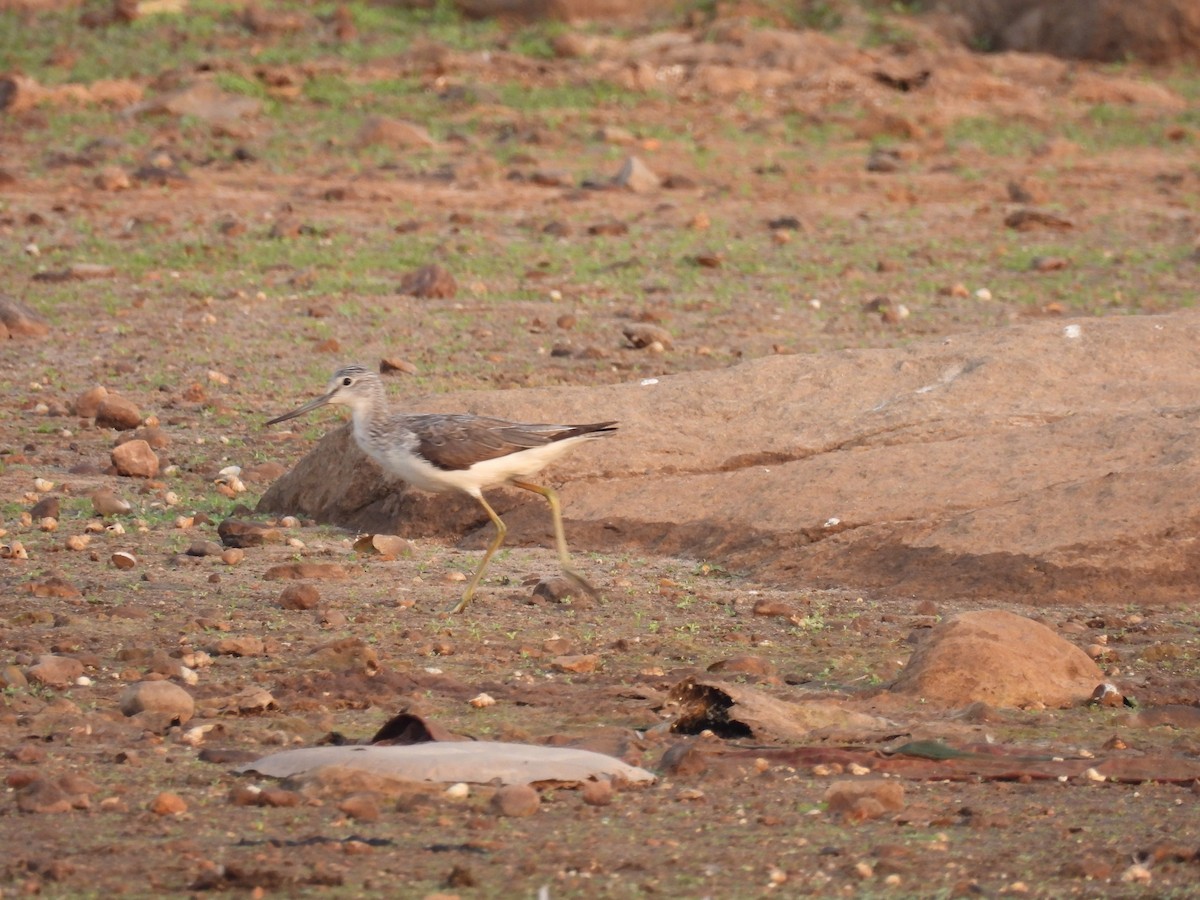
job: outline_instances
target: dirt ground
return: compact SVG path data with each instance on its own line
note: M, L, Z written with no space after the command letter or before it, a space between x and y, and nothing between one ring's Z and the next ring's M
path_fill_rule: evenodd
M38 103L0 119L0 291L49 327L0 344L3 559L0 566L0 751L8 789L0 807L0 896L156 896L210 893L334 897L1194 896L1200 865L1196 783L1164 774L1120 783L1044 774L1039 763L1123 754L1193 763L1200 751L1195 724L1136 725L1127 709L930 711L876 698L937 618L989 604L931 590L918 597L762 583L713 559L574 552L603 595L597 602L552 603L532 593L557 560L540 542L514 533L465 616L448 617L483 538L413 540L396 559L354 551L353 536L319 524L270 520L287 539L227 555L215 529L228 517L254 518L257 496L334 424L328 412L287 434L260 426L316 392L339 362L395 359L413 371L388 379L394 398L466 388L604 384L728 365L756 356L897 345L1039 317L1155 313L1195 303L1198 91L1190 70L1107 69L1019 55L977 57L881 19L871 37L806 35L804 48L737 17L654 31L554 30L556 53L534 55L500 27L459 48L428 38L400 57L359 61L336 49L337 14L297 5L298 29L218 15L209 34L165 26L182 53L203 42L204 64L164 62L130 77L142 98L161 97L213 72L260 85L258 111L127 114L130 106ZM546 787L532 816L498 815L491 785L473 785L467 797L379 782L284 785L231 772L234 764L284 748L368 738L403 710L470 737L590 746L659 772L658 784L588 799L576 788ZM1142 700L1196 706L1198 617L1193 606L1152 606L1131 595L1123 605L1011 605L1095 653L1111 677L1137 675ZM800 745L818 756L732 737L672 734L671 687L724 660L772 695L841 699L896 724L885 732L827 728ZM863 762L884 772L888 751L918 738L978 749L991 740L1020 759L1000 774L950 767L901 776L903 803L868 815L838 815L826 792ZM142 479L110 472L112 448L130 435L80 414L81 395L98 384L129 399L162 468ZM121 712L122 693L147 677L184 684L197 703L190 722ZM374 112L353 87L401 78L412 96L375 95L389 117L429 108L430 139L360 131ZM270 568L300 562L335 563L305 602L284 601ZM457 281L450 297L400 293L404 274L435 262ZM633 154L668 182L642 192L607 184ZM253 63L311 24L316 41L306 62ZM66 70L75 40L31 30ZM91 496L107 487L131 505L102 519ZM663 329L649 348L623 335L633 324ZM76 661L41 679L31 672L46 655ZM790 614L754 614L768 600Z

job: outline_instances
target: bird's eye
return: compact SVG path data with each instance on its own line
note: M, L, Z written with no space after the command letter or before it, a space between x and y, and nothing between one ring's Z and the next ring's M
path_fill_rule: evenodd
M343 378L342 384L347 387L351 386L354 380L348 376Z

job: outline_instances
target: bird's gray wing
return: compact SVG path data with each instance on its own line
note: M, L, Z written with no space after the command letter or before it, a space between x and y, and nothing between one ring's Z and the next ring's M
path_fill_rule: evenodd
M554 441L573 426L553 425L523 424L495 418L469 415L421 415L405 417L404 425L416 437L416 451L430 464L443 470L464 470L479 462L497 458Z

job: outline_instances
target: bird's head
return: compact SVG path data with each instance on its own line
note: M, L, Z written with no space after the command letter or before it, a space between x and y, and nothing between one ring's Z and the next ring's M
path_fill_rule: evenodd
M361 409L367 409L373 404L382 387L378 374L359 364L351 364L339 368L333 375L327 385L325 393L292 411L265 422L268 426L295 418L324 405L344 405L351 408L352 413L356 413Z

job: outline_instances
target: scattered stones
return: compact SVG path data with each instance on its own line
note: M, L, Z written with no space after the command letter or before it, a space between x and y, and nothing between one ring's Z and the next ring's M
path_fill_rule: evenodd
M134 568L137 564L137 559L133 554L126 551L117 551L111 555L110 560L114 567L121 570L129 570Z
M520 783L499 788L493 796L490 802L490 806L495 814L504 817L519 818L531 816L537 813L540 807L540 796L534 788Z
M58 599L76 599L83 596L76 586L62 576L56 575L51 575L39 581L31 582L26 585L28 592L36 597Z
M214 541L206 541L202 540L192 542L184 553L188 556L199 557L220 556L223 551L221 545Z
M74 263L63 269L42 271L37 273L32 277L34 281L53 283L93 280L114 277L115 269L111 266L99 264L81 263Z
M338 810L351 819L364 822L376 822L382 817L378 801L380 797L372 793L359 793L347 797L338 804Z
M624 327L622 332L627 341L635 348L661 351L672 349L673 341L670 332L660 326L650 323L631 323Z
M1125 697L1119 689L1111 683L1105 682L1097 685L1089 699L1087 704L1113 708L1118 708L1126 705Z
M872 780L837 781L825 791L824 799L830 813L852 821L861 821L878 818L890 811L898 811L904 809L904 787L900 782L893 780L871 779Z
M125 114L132 117L142 117L164 115L179 117L187 116L207 122L219 124L226 128L233 127L238 120L258 115L262 105L260 101L254 98L225 91L214 80L200 79L177 90L158 95L147 101L130 106ZM159 168L168 168L171 160L163 153L154 153L154 160Z
M389 357L381 360L379 364L379 370L381 374L387 374L398 373L412 375L418 374L419 370L417 366L411 362L405 359L397 357Z
M1161 706L1148 708L1135 713L1128 718L1127 724L1133 727L1155 727L1165 725L1180 729L1200 729L1200 707L1181 704L1166 704Z
M215 710L222 713L229 714L243 715L262 712L278 708L278 703L270 692L261 686L251 685L228 697L203 701L200 705L206 710Z
M0 322L6 330L6 337L25 337L36 338L43 337L49 333L50 329L48 324L38 315L26 306L8 296L0 295Z
M402 278L398 289L400 293L423 299L451 299L457 295L457 283L453 275L441 265L429 264L407 273Z
M761 680L773 678L776 674L776 668L770 661L758 656L742 655L716 661L707 667L707 671L729 675L748 675Z
M360 147L380 145L396 149L432 147L437 143L427 129L410 121L381 117L371 117L366 120L360 128L356 138L356 144Z
M628 234L629 228L627 224L618 220L612 219L590 225L587 229L587 234L591 236L622 236Z
M230 802L237 806L252 806L282 808L289 808L301 805L303 798L299 793L281 788L260 788L256 786L239 784L232 789L230 795Z
M78 396L73 404L73 408L76 415L82 418L95 418L102 402L108 397L108 392L105 387L97 385L85 391Z
M903 168L904 161L900 152L893 148L887 147L876 147L871 150L866 163L866 171L880 173L894 173Z
M636 156L630 156L624 162L621 168L613 180L614 185L636 193L645 193L658 189L662 183L661 179L646 163Z
M132 440L115 447L111 453L111 461L118 474L126 477L153 478L158 474L160 464L157 456L147 443L142 440Z
M292 563L272 566L264 573L263 578L268 581L283 580L345 580L348 576L346 569L340 565L332 563Z
M620 126L608 125L603 125L594 133L594 138L605 143L615 145L626 145L635 143L637 139L635 134L628 129Z
M239 657L261 656L265 654L265 645L262 639L250 636L223 638L216 643L210 652L216 655L223 655Z
M783 601L766 598L761 598L755 601L752 611L754 615L766 617L778 617L787 619L794 622L799 620L799 616L797 610L789 604Z
M1071 860L1064 864L1061 870L1062 876L1070 878L1077 878L1101 882L1107 881L1113 875L1114 867L1112 862L1094 855L1086 855L1079 858Z
M390 561L402 557L411 557L416 550L413 541L395 535L383 534L370 534L359 537L353 544L355 552L366 555L376 555L384 561Z
M105 396L100 400L95 413L95 420L97 427L107 427L119 430L131 430L139 427L142 422L142 416L137 406L127 399L119 395L106 392Z
M266 462L245 467L241 474L242 480L248 484L268 484L283 475L287 470L282 464L275 462Z
M137 430L132 437L144 440L155 451L166 449L171 445L171 437L165 430L157 426L146 426Z
M267 543L283 543L284 535L276 528L267 524L248 520L230 518L224 520L218 525L217 532L223 544L230 548L247 548L260 546Z
M932 630L907 663L891 690L917 696L928 702L960 707L979 700L998 707L1063 707L1087 702L1096 685L1104 681L1103 673L1081 648L1074 646L1041 624L1002 609L963 613L946 620Z
M591 806L606 806L611 804L615 794L612 782L608 779L584 781L581 788L581 795L584 803Z
M16 805L19 812L34 814L54 814L68 812L73 808L72 799L55 780L47 778L36 778L21 786L16 792Z
M345 638L315 647L304 661L305 668L321 668L333 671L358 671L370 674L378 671L379 663L377 651L358 638Z
M118 705L123 715L130 717L146 712L165 714L182 725L192 718L195 710L195 703L190 693L182 687L169 681L157 680L139 682L131 685L121 694Z
M1066 257L1052 256L1035 256L1030 263L1030 270L1037 272L1048 272L1065 270L1070 266L1070 262Z
M93 186L102 191L115 192L129 190L132 185L131 179L126 171L118 166L105 166L93 178Z
M599 656L595 654L561 656L551 660L550 667L556 671L575 674L588 674L597 671L602 663Z
M36 521L47 517L57 519L60 514L61 503L58 497L51 496L46 497L39 501L30 508L29 513L32 519Z
M0 558L7 559L17 559L21 560L28 559L28 553L21 541L14 541L10 544L0 544Z
M1004 219L1004 224L1008 227L1018 231L1046 230L1059 231L1071 230L1075 226L1071 221L1047 212L1031 208L1022 208L1011 213Z
M76 679L83 675L84 665L77 659L70 657L46 654L38 658L38 662L25 671L25 675L29 682L54 687L65 687L74 683Z
M174 816L181 815L187 811L188 807L184 799L172 792L161 792L148 804L148 809L154 814L160 816Z
M555 603L561 603L580 594L580 590L577 584L563 576L555 575L540 579L534 587L532 593L533 598Z
M310 610L316 608L320 601L320 594L315 586L305 583L292 583L284 587L278 599L278 604L281 608L291 610Z

